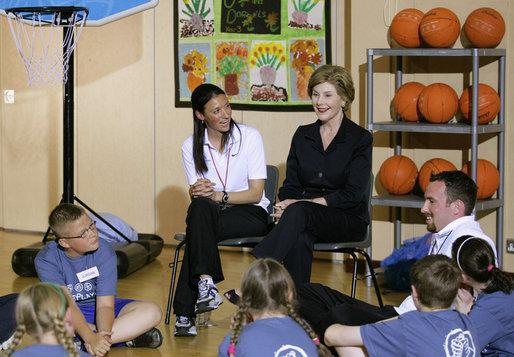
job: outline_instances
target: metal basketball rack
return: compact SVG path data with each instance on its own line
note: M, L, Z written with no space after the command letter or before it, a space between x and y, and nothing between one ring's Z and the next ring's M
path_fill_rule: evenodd
M10 8L5 10L8 17L15 42L25 63L29 76L29 84L33 85L31 69L35 66L41 65L43 68L46 64L38 63L37 58L33 64L34 41L38 41L34 33L31 39L23 29L23 24L42 27L63 27L62 58L55 59L57 65L53 62L48 65L60 66L62 61L61 75L64 87L63 96L63 192L61 203L72 203L77 202L93 214L128 242L132 242L126 236L87 205L74 194L74 57L74 50L80 32L75 36L75 26L79 23L81 31L89 12L88 8L71 6L69 7L49 6L47 7L26 7ZM23 43L33 52L25 54L21 47L23 39L28 43ZM43 238L43 244L47 240L50 230L49 226ZM12 21L16 22L19 26L16 31L13 26ZM44 57L48 54L48 48L45 49ZM40 80L40 77L35 79Z

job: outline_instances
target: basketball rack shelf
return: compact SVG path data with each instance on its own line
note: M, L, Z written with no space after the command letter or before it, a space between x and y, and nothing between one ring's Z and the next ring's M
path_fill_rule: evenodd
M503 217L504 195L504 152L505 130L505 71L506 49L496 49L471 48L463 49L377 49L369 48L367 52L367 110L366 117L367 129L371 131L384 131L395 132L395 155L401 155L402 149L402 132L419 133L465 134L470 136L471 162L471 176L476 182L477 174L478 142L478 134L497 134L497 165L500 176L499 186L495 197L477 201L475 208L476 211L495 209L497 214L496 233L496 241L499 265L502 266L503 259ZM445 57L449 56L471 58L472 64L472 101L471 124L461 123L441 124L410 122L403 121L398 116L396 121L374 122L373 106L374 84L374 56L396 57L396 78L395 89L397 90L402 84L404 57ZM482 57L496 58L498 62L498 92L501 102L497 123L490 123L483 125L478 125L478 102L479 62ZM395 217L394 221L395 233L395 247L399 248L401 244L401 208L421 208L424 201L423 197L414 194L402 195L385 194L372 197L372 205L395 207Z

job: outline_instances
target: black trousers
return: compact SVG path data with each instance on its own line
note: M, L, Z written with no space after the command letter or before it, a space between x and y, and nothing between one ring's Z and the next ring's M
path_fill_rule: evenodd
M399 316L394 307L387 305L382 308L367 303L351 297L323 285L315 283L310 283L302 286L298 291L297 298L299 302L300 306L299 312L309 323L318 335L322 339L327 328L331 325L337 323L352 326L358 326L379 321L393 317Z
M8 340L16 330L17 325L15 313L15 308L18 295L16 292L11 294L5 295L0 297L0 322L1 320L0 329L0 344Z
M346 213L343 209L326 206L306 201L299 201L288 206L283 213L278 223L268 235L254 249L252 253L255 257L260 258L270 257L282 262L291 275L297 287L310 282L314 242L335 242L354 241L359 237L363 238L368 224L358 217Z
M173 304L175 315L194 317L194 306L197 299L199 275L206 274L213 276L214 283L224 280L217 243L222 240L230 238L265 235L267 231L267 213L262 207L253 205L234 205L221 210L219 204L208 198L200 197L193 200L189 206L186 221L186 244Z

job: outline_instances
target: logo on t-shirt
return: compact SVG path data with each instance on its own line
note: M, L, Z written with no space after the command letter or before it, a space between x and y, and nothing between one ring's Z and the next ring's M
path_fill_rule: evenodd
M308 357L307 353L301 348L296 346L288 345L284 345L281 347L275 352L274 357Z
M446 336L445 345L445 353L447 357L474 357L476 350L471 333L468 331L464 331L460 329L454 329Z
M91 291L93 290L93 286L91 283L87 282L85 283L76 283L75 285L69 284L68 283L67 287L70 293L76 302L80 302L80 301L88 299L93 298L96 296L96 291Z

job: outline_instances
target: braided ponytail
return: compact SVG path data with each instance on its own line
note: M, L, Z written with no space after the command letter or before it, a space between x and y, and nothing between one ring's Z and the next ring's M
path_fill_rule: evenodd
M296 309L291 301L288 301L286 306L288 311L288 315L300 325L307 333L311 339L316 345L318 352L319 357L327 357L331 356L331 354L327 347L319 341L319 337L317 335L312 329L298 314Z
M231 336L229 349L228 351L229 357L235 357L235 347L238 341L242 328L246 325L247 321L248 311L249 307L247 301L242 301L240 306L235 317L234 323L233 332Z
M490 272L492 279L492 284L487 287L484 291L486 293L491 293L497 291L501 291L509 295L513 287L512 279L509 274L499 269L500 268L493 267Z
M80 357L74 345L72 337L68 333L65 326L63 319L56 317L54 320L54 332L56 337L58 341L64 348L70 357Z

